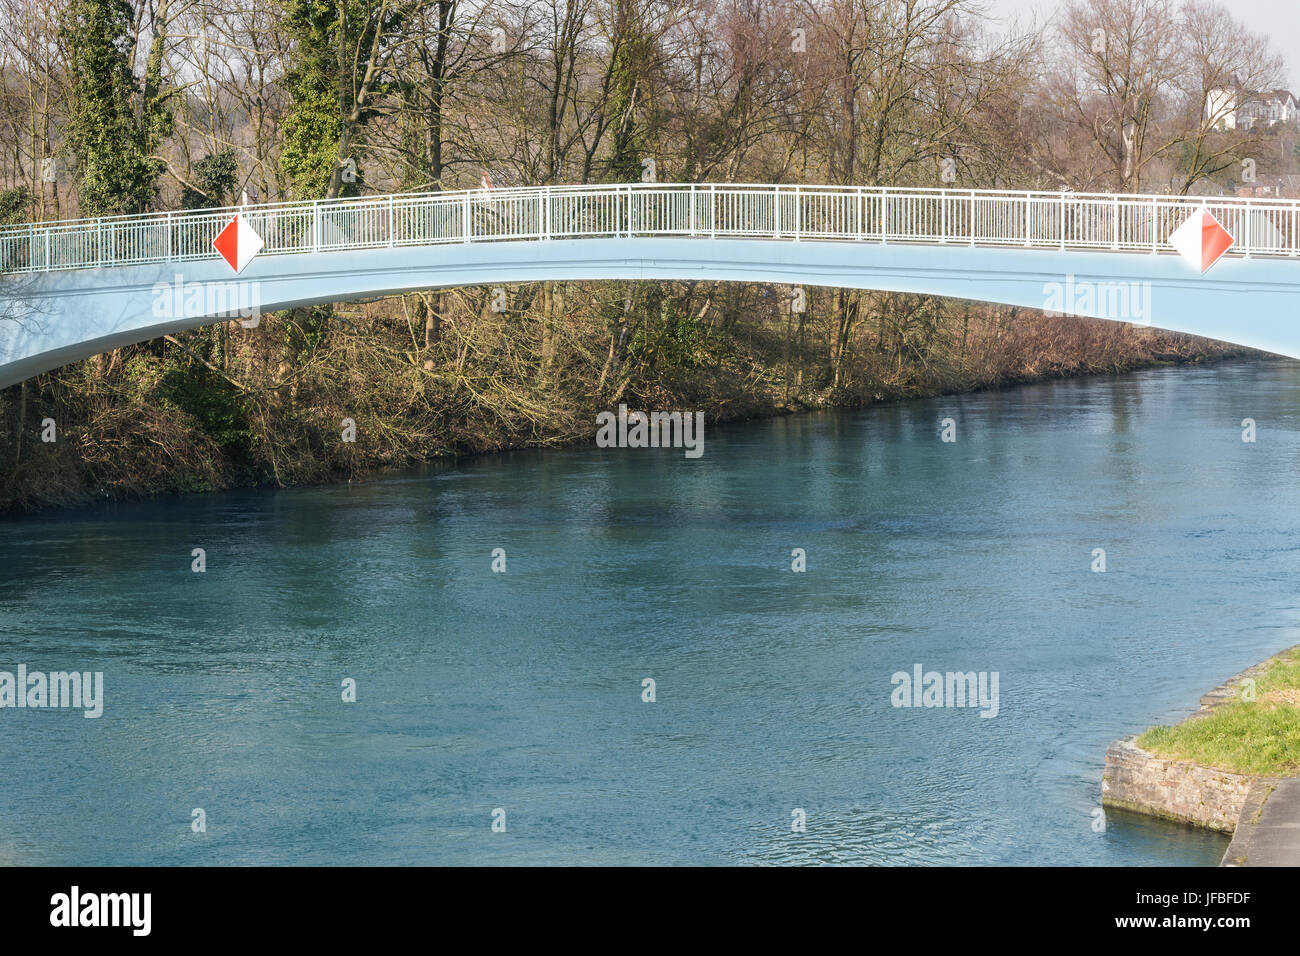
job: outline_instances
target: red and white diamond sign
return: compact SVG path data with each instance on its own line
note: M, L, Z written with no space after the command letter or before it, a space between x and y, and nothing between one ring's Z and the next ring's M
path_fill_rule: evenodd
M243 271L249 262L263 247L263 240L243 218L241 214L237 214L231 222L227 224L213 241L214 248L237 274Z
M1206 208L1202 207L1195 212L1169 236L1169 241L1184 259L1203 274L1232 246L1234 239L1228 232Z

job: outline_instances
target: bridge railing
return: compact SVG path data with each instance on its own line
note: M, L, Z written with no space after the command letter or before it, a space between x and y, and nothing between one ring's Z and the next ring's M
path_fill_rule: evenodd
M469 242L647 236L954 244L1161 253L1173 252L1167 237L1197 208L1206 207L1235 238L1230 256L1297 256L1300 252L1300 201L1280 200L972 190L816 186L652 183L611 185L537 187L378 196L32 224L0 228L0 272L39 272L215 258L212 241L236 213L241 213L264 241L262 255Z

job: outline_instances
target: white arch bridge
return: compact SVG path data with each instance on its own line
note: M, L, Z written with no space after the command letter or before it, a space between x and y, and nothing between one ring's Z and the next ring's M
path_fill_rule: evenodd
M263 311L442 287L550 280L715 280L847 287L940 295L1154 325L1300 358L1300 204L1295 201L1069 193L813 186L655 183L524 188L393 195L23 225L0 229L0 387L99 352L224 319L252 305ZM1168 236L1204 206L1235 240L1225 257L1205 273L1176 254ZM213 249L213 240L238 212L265 244L239 276Z

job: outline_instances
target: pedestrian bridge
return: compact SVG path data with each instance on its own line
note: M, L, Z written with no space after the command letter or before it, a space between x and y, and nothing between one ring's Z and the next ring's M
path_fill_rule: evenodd
M428 289L552 280L709 280L828 286L930 294L1147 324L1300 358L1300 204L1296 201L1067 193L814 186L651 183L499 189L394 195L34 224L0 228L0 387L106 350L250 313ZM1205 272L1176 253L1169 235L1203 207L1234 237L1226 256ZM260 238L263 248L238 275L212 243L237 213Z

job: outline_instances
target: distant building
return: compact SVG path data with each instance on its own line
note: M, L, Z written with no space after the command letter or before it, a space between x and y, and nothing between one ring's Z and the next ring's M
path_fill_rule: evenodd
M1209 91L1206 98L1205 119L1211 122L1215 128L1249 130L1287 124L1295 125L1300 119L1300 109L1294 96L1289 90L1281 89L1249 93L1235 85L1231 88L1217 88Z
M1294 198L1300 196L1300 175L1290 174L1276 177L1267 177L1270 182L1250 185L1239 185L1234 187L1234 195L1239 198Z
M1237 127L1243 129L1252 129L1257 126L1270 127L1281 124L1295 124L1297 117L1297 103L1290 91L1278 89L1258 94L1245 100L1237 110Z
M1215 88L1207 92L1204 119L1210 122L1216 129L1236 129L1237 94L1234 90L1225 88Z

